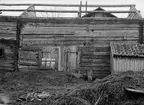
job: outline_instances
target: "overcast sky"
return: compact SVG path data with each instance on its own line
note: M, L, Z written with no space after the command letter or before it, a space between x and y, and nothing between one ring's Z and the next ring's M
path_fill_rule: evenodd
M87 0L88 3L89 4L135 4L137 9L141 11L142 16L144 17L144 0ZM31 4L35 3L39 3L43 4L41 3L54 4L79 4L80 2L80 1L84 2L82 3L85 4L86 0L0 0L0 3L33 3Z

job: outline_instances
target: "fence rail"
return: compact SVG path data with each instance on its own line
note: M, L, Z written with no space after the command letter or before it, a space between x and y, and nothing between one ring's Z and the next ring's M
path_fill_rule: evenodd
M78 7L81 5L75 4L0 4L0 6L28 6L32 5L37 6L50 6L63 7ZM90 4L86 6L89 7L127 7L136 6L134 4L120 5L93 5ZM84 7L87 5L82 5L80 6Z
M136 13L136 11L78 11L74 10L76 11L72 10L34 10L20 9L0 9L0 11L5 11L18 12L24 11L31 12L51 12L64 13L77 13L82 12L80 13L85 13L89 12L90 13ZM139 10L138 12L140 12Z
M38 12L42 12L49 13L47 12L54 13L74 13L79 14L76 16L81 17L82 17L82 13L86 13L84 14L91 13L117 13L117 14L121 13L136 14L134 13L138 14L141 12L136 9L134 10L117 10L113 9L115 10L103 11L104 10L98 11L100 10L96 11L94 10L92 11L93 10L88 10L88 6L89 8L91 7L95 8L102 7L119 7L117 8L124 7L135 8L135 5L134 4L120 5L94 5L90 4L88 5L86 1L86 4L82 4L82 0L80 3L81 4L0 4L1 7L3 6L19 6L19 8L17 9L2 8L0 10L0 11L5 12L27 12L27 14L29 14L28 12L34 12L32 13L36 12L34 13ZM70 10L68 9L69 10L64 9L66 10L56 10L58 9L52 10L38 9L34 8L37 6L46 6L51 7L49 6L58 7L77 7L77 10ZM21 9L21 6L28 6L28 8L26 9ZM33 9L28 9L32 7L33 7ZM85 10L82 9L84 6Z

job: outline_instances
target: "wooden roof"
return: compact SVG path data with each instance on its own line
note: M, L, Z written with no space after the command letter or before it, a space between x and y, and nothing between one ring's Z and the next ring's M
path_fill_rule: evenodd
M111 46L111 51L112 55L116 56L131 57L144 57L144 44L132 43L111 43L110 48Z

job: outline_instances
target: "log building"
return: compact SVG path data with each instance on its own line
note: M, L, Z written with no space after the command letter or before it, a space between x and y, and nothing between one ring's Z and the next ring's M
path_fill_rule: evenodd
M70 72L78 72L82 74L86 74L90 71L92 71L94 76L98 78L104 77L110 74L112 69L111 65L111 61L110 57L111 53L110 43L113 42L136 43L143 43L143 19L138 11L135 7L135 5L87 5L87 7L96 7L94 8L102 7L128 7L131 9L128 11L105 11L102 9L98 11L82 11L80 8L79 11L60 11L36 10L34 6L72 6L81 8L85 5L65 5L53 4L49 5L43 4L34 4L29 6L25 11L20 9L14 11L24 11L19 17L9 16L0 16L0 69L4 71L9 71L22 70L26 71L31 70L50 70ZM78 17L74 18L58 17L36 17L36 12L57 12L68 13L70 12L74 13L78 13ZM110 13L128 13L128 18L118 18ZM14 5L16 6L25 5L29 5L27 4L2 4L6 6L10 6ZM1 11L13 11L15 10L1 9ZM86 13L84 12L88 13L84 16L82 16L81 13ZM98 18L97 19L97 14L102 17ZM89 17L90 15L92 12L92 17ZM99 14L102 13L102 15Z

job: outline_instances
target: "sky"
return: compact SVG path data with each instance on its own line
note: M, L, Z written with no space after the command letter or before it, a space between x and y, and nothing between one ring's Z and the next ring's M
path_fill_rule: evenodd
M34 4L32 3L37 3L46 4L44 3L49 4L80 4L80 1L82 1L83 4L87 3L86 2L86 0L5 0L0 0L0 3L29 3ZM143 8L144 4L144 0L87 0L88 3L89 4L95 4L95 5L99 4L97 5L102 4L135 4L137 9L141 11L142 12L140 12L143 17L144 17L144 6ZM22 9L25 8L24 9L27 7L21 7ZM61 10L64 10L64 8L61 8ZM7 7L8 10L10 7ZM120 11L120 8L116 8L119 9ZM2 7L0 7L0 8L4 8ZM12 7L15 8L17 7ZM48 8L43 8L46 9ZM53 9L55 8L50 8Z

